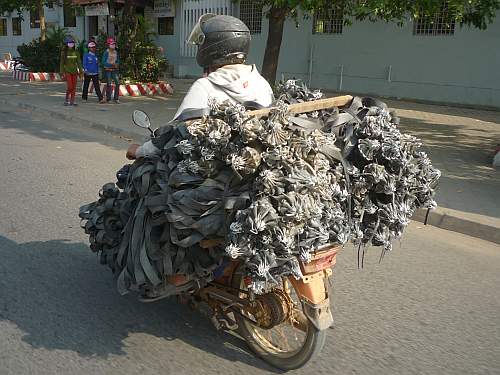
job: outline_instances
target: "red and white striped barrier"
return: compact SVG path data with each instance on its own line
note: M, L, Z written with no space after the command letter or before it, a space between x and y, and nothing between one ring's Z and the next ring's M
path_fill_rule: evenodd
M145 96L164 95L168 95L173 94L174 91L172 86L167 83L163 83L153 84L149 83L147 84L126 84L120 85L119 92L120 90L120 96ZM101 83L101 91L104 95L107 84ZM92 93L94 89L92 82L88 91ZM112 89L114 93L114 85L112 85Z
M60 81L61 77L59 73L30 73L30 81Z
M14 70L12 75L13 79L18 80L25 81L29 81L30 79L30 72L22 71L18 70Z
M0 62L0 70L7 71L9 71L13 69L14 61L10 60L6 60L8 61Z
M17 70L13 71L13 78L17 80L30 81L60 81L61 77L59 73L37 73L21 71Z
M168 83L162 82L155 84L148 83L144 84L124 84L120 85L120 96L144 96L165 95L169 95L173 94L174 90L172 86ZM13 72L13 78L17 80L28 81L60 81L61 77L59 73L37 73L15 70ZM106 83L101 82L101 92L105 92ZM93 83L91 82L89 89L90 94L94 91ZM114 92L114 85L112 85L113 89Z

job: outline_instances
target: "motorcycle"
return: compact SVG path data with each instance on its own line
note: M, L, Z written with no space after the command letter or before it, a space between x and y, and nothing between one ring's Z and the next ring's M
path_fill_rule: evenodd
M252 281L246 274L243 266L238 260L226 259L214 273L214 280L205 284L195 280L177 283L177 279L185 281L183 275L170 276L168 282L157 290L150 291L150 298L142 299L143 302L150 302L173 295L177 296L179 302L187 304L202 311L209 311L210 319L217 329L236 331L245 340L252 351L263 360L274 367L284 370L290 370L300 368L320 353L326 338L326 331L333 322L329 296L329 288L332 269L341 246L334 244L317 249L309 263L299 262L303 277L298 280L293 277L283 277L279 286L264 294L257 295L248 288ZM289 111L297 113L344 105L353 97L347 96L291 105ZM153 138L158 135L158 129L152 130L149 116L144 112L136 110L133 114L133 122L138 126L148 130ZM201 240L199 246L207 251L218 246L223 246L224 239ZM253 110L255 115L265 115L270 109Z
M29 67L26 66L24 61L22 58L18 57L14 57L12 60L13 62L13 70L16 71L20 71L27 72L30 70Z

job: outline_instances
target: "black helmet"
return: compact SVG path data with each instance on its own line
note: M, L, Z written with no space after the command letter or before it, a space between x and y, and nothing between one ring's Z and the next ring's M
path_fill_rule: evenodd
M198 49L196 58L199 65L204 68L212 66L240 63L244 62L248 54L250 42L250 32L247 26L240 20L234 17L225 15L206 14L201 16L198 22L193 29L188 39L189 43L198 45Z

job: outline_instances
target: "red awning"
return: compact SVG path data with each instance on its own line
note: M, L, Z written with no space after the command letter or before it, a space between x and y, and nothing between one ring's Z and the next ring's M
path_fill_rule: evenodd
M87 5L103 3L107 3L109 1L105 0L72 0L72 4L75 5L80 5L78 6ZM123 0L122 1L118 0L116 1L119 2L123 2Z
M80 6L96 4L103 3L108 3L108 0L72 0L72 4L75 5ZM138 6L145 6L145 5L147 1L143 0L135 0L134 3ZM114 2L116 3L123 4L127 1L123 0L115 0Z

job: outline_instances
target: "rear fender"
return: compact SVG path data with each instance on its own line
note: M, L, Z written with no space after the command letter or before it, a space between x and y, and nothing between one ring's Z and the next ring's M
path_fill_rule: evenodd
M312 324L319 330L323 330L329 328L333 322L333 317L331 311L328 292L328 284L327 282L332 273L331 269L327 269L316 273L305 275L302 279L297 280L292 277L288 278L294 287L302 303L304 313Z

